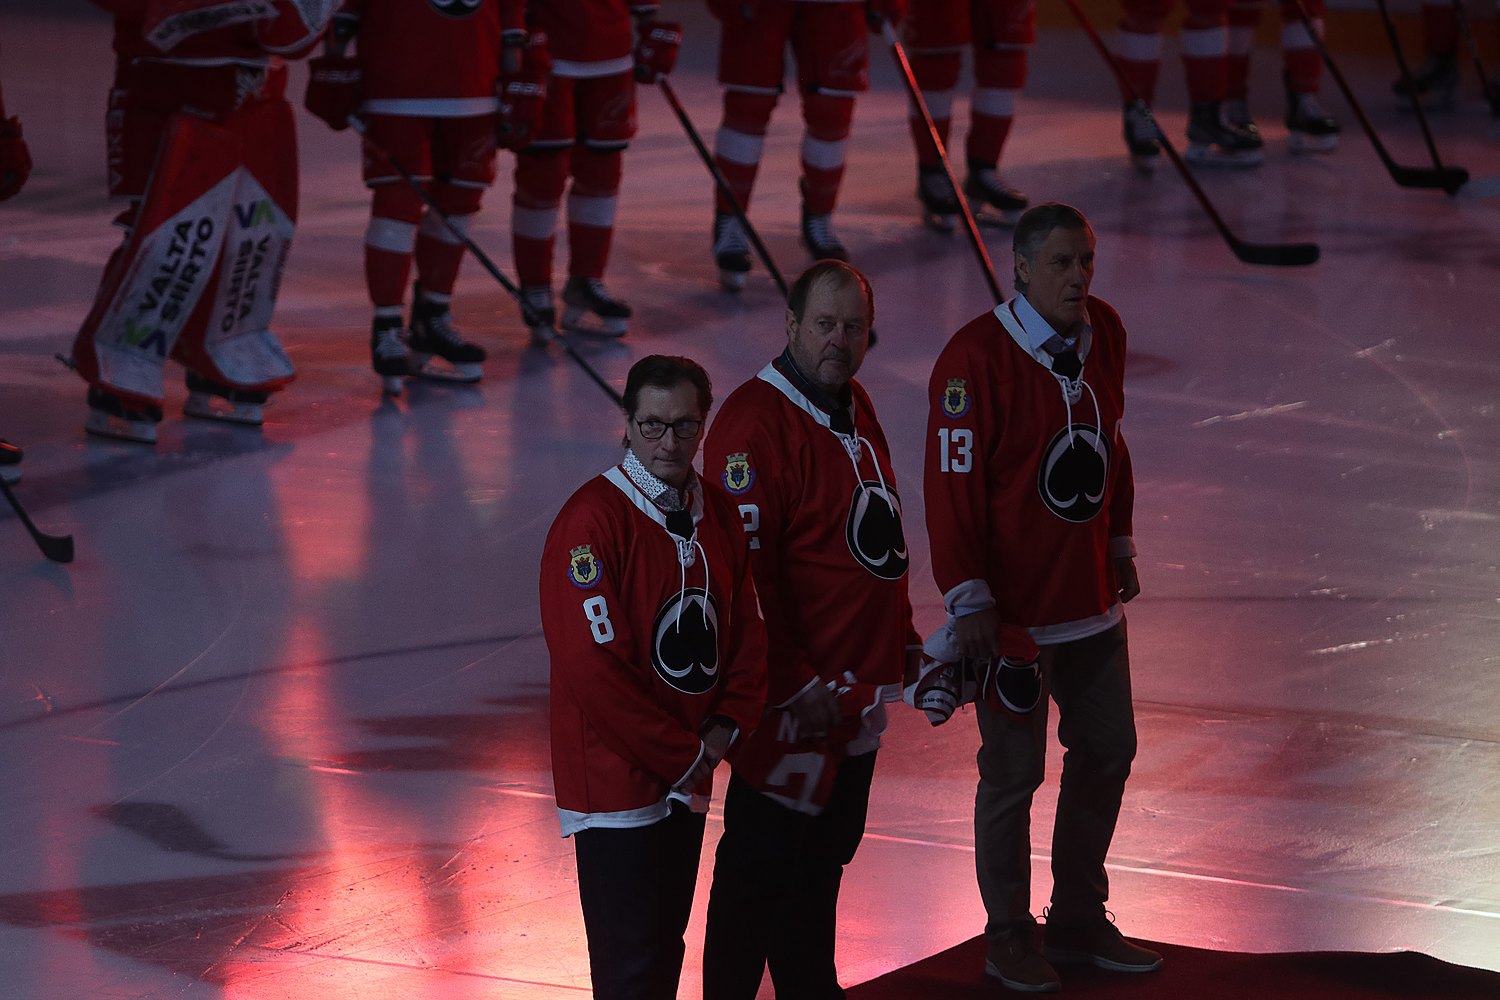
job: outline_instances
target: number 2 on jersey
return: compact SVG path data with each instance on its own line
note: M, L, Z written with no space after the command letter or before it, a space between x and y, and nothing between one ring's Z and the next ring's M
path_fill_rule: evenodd
M940 472L969 473L972 468L973 431L968 428L956 428L940 427L938 431L940 468Z

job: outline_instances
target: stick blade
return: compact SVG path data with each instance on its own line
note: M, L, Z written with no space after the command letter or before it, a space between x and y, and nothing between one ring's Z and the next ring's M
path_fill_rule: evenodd
M74 558L74 542L72 536L52 536L39 534L37 538L38 545L42 553L48 560L62 564L71 563Z
M1399 186L1412 188L1431 189L1440 189L1449 194L1454 194L1468 182L1470 176L1467 170L1461 167L1424 168L1400 166L1396 166L1391 169L1392 177Z
M1320 258L1320 247L1312 243L1278 244L1265 244L1251 243L1235 239L1230 245L1233 252L1238 259L1245 263L1266 266L1306 266L1315 263Z

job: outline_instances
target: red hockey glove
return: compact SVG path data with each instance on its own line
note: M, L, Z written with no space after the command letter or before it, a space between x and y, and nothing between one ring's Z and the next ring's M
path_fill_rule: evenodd
M900 24L905 15L907 8L907 0L865 0L865 7L866 17L872 31L879 33L882 22L888 22L894 27Z
M29 152L23 138L21 126L17 117L0 120L0 201L10 198L21 190L29 174L32 164Z
M642 83L652 84L662 77L669 75L675 64L682 39L682 26L676 23L653 21L643 26L634 54L636 80Z
M520 70L514 74L502 74L498 88L500 107L497 117L497 145L504 149L520 149L529 143L541 123L551 69L546 36L543 32L531 32L521 53Z
M349 126L349 118L358 110L361 99L361 73L357 60L343 56L323 55L309 60L309 79L304 102L307 110L330 125L336 132Z

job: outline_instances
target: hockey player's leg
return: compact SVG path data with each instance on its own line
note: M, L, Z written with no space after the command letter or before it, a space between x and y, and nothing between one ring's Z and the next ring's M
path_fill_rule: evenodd
M868 89L868 31L859 4L800 4L793 40L795 48L805 130L801 151L801 236L813 258L848 260L848 251L833 230L831 219L844 173L855 95Z
M371 352L372 366L387 395L400 395L403 377L411 373L404 339L403 304L406 285L409 277L416 234L423 207L420 197L408 185L397 180L378 178L372 181L371 219L366 232L364 258L366 284L372 307ZM368 127L375 128L374 120Z
M111 191L140 199L138 210L125 216L131 225L124 243L108 265L94 304L75 338L71 362L89 385L87 430L90 434L154 444L163 395L162 367L193 318L205 315L205 292L211 293L225 237L224 221L234 214L242 142L237 136L201 119L184 115L125 115L111 143L112 172ZM155 167L140 170L139 159L152 150Z
M723 115L714 143L714 162L743 211L747 213L763 150L768 125L780 94L785 70L785 51L797 3L764 3L748 21L735 9L724 20L721 31L717 78L723 89ZM715 185L715 214L712 225L712 249L722 288L731 291L742 290L752 266L750 242L727 197Z
M1294 152L1328 152L1337 148L1340 127L1336 120L1324 110L1318 99L1322 63L1314 40L1300 17L1295 2L1282 4L1282 41L1284 65L1283 78L1286 95L1285 123L1289 134L1289 148ZM1324 33L1323 0L1303 0L1320 40Z
M912 6L902 26L902 38L913 73L939 137L946 150L949 140L953 99L962 68L962 53L972 38L969 5L963 0L925 0ZM914 102L909 102L908 121L916 153L918 170L916 191L924 223L940 232L952 232L959 212L958 195L948 177L921 112Z
M1004 181L998 172L998 164L1013 121L1015 102L1027 79L1029 47L1035 42L1035 4L1009 0L986 6L988 17L981 22L976 11L975 38L975 89L972 107L972 122L967 144L968 176L964 189L978 216L997 220L1004 225L1013 225L1028 204L1026 197Z
M236 176L233 210L224 217L224 248L213 283L174 349L173 356L198 377L190 388L188 415L259 425L263 403L295 377L291 360L270 327L277 296L294 235L297 210L296 145L292 107L279 96L285 72L273 75L267 85L270 95L224 117L224 129L240 140L244 160Z
M1228 9L1228 21L1225 100L1228 117L1234 121L1250 121L1248 101L1249 77L1256 30L1261 20L1265 0L1231 0Z
M1392 90L1402 105L1408 107L1420 100L1424 109L1450 109L1455 106L1458 77L1457 49L1458 45L1458 15L1450 0L1422 0L1421 11L1424 61L1412 71L1410 88L1403 79L1393 82Z
M1232 117L1226 103L1228 83L1228 8L1224 0L1190 0L1182 32L1182 52L1190 104L1186 159L1196 164L1246 167L1263 163L1262 140L1247 111Z
M487 358L484 349L467 341L451 323L450 301L465 248L461 237L480 208L484 190L493 182L495 173L495 137L493 121L487 117L440 120L434 123L434 182L430 193L437 210L428 210L418 228L415 253L418 278L413 300L408 343L414 375L441 381L474 382L481 377L480 364Z
M1124 0L1118 35L1114 47L1122 71L1137 95L1149 105L1154 103L1162 50L1162 28L1171 0ZM1122 87L1122 100L1124 104L1124 139L1133 165L1142 172L1151 172L1160 153L1159 132L1154 119L1133 102L1130 91Z
M580 143L573 149L570 186L567 204L569 239L569 278L564 289L562 327L573 332L615 337L627 334L631 307L608 292L603 283L611 246L625 150L636 129L633 79L627 74L579 81L577 109Z
M552 287L552 263L558 215L571 157L567 148L543 147L534 144L517 153L511 223L513 248L522 293L536 322L530 328L533 343L539 346L550 342L555 335L555 316Z

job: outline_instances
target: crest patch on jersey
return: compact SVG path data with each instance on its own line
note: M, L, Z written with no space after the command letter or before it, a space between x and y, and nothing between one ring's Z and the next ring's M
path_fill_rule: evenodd
M652 664L659 677L672 688L690 695L704 694L716 685L718 674L718 613L716 600L704 588L688 588L671 596L660 609L653 625Z
M726 457L726 464L722 479L723 484L729 493L737 495L742 494L749 490L754 483L755 473L749 464L748 453L733 453Z
M966 387L966 380L959 378L947 379L947 385L942 398L942 408L944 413L951 418L958 418L968 412L972 401Z
M1109 442L1094 427L1074 423L1071 436L1067 428L1060 430L1044 450L1038 472L1038 488L1042 500L1053 513L1064 520L1076 523L1085 523L1097 515L1102 508L1108 481L1110 450Z
M900 498L890 486L867 480L856 484L846 525L846 540L852 555L861 566L879 578L887 580L898 580L906 574L909 564L909 556L902 523Z
M443 15L456 18L468 17L474 13L482 6L483 0L428 0L431 6Z
M591 545L584 545L570 549L570 561L567 572L570 580L575 586L585 589L592 588L598 581L601 575L601 569L591 550Z

